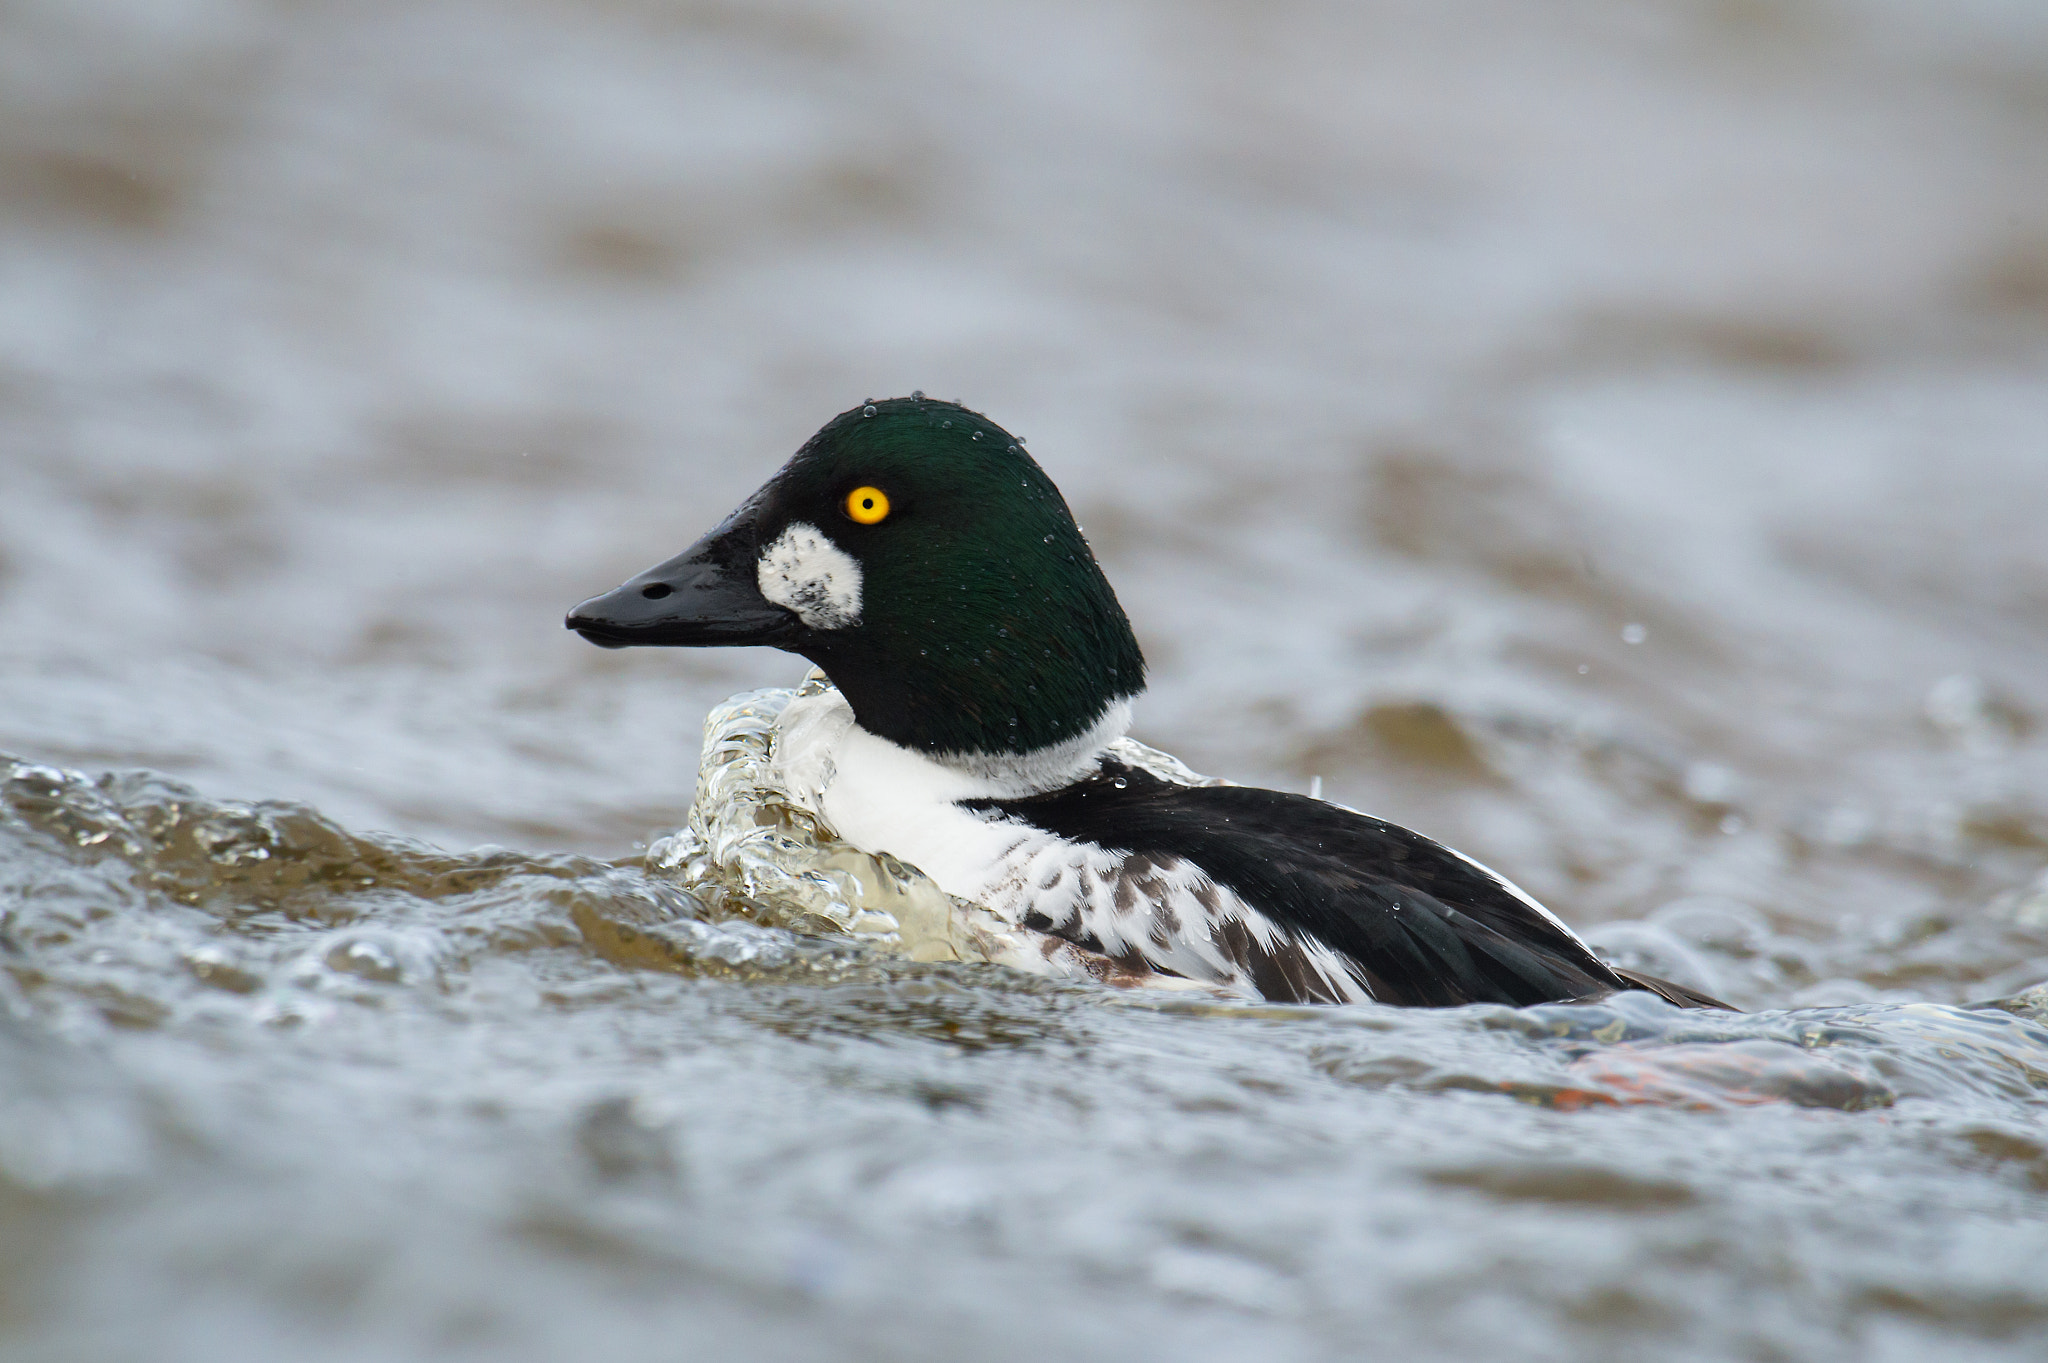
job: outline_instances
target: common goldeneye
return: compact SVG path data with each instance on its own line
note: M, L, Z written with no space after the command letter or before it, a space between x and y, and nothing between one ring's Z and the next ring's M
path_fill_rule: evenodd
M791 704L779 720L775 765L790 793L854 848L892 855L1055 951L1091 953L1124 974L1172 976L1274 1001L1451 1005L1483 1001L1522 1005L1645 988L1683 1006L1724 1006L1672 983L1609 966L1531 896L1480 864L1417 833L1312 797L1228 784L1172 781L1112 754L1145 682L1145 663L1126 617L1060 493L1015 437L966 407L917 395L856 406L824 425L773 478L691 549L576 607L565 624L602 647L770 645L811 659L835 687Z

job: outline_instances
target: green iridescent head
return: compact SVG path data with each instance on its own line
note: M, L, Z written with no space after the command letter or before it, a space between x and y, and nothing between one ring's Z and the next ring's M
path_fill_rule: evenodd
M1059 492L1013 436L960 405L914 396L861 405L827 422L772 479L691 550L576 608L566 624L601 645L771 645L812 659L845 695L863 729L901 745L931 754L1026 753L1071 740L1090 730L1116 703L1144 689L1144 662L1126 617Z

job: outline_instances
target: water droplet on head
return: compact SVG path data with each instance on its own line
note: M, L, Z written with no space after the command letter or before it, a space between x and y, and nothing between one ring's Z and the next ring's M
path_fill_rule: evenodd
M1007 627L999 627L998 633L1000 637L1008 637L1009 633Z
M913 390L912 395L912 399L918 401L922 401L926 398L923 390Z
M1007 451L1011 453L1019 453L1019 448L1017 445L1013 444L1007 447Z
M1019 718L1013 715L1009 720L1009 726L1015 728L1019 726Z
M1053 544L1055 536L1048 534L1044 538L1044 543L1049 544Z
M863 410L863 417L872 418L877 414L877 410L876 406L872 404L867 404Z
M1125 789L1128 784L1127 778L1120 776L1113 778L1112 786L1117 789Z
M980 441L983 437L983 432L979 431L974 431L971 438L975 441Z
M950 429L953 423L950 419L949 419L942 422L942 429Z

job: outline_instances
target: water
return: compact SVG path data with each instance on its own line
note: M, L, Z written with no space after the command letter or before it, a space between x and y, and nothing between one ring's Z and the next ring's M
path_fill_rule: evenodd
M80 776L18 762L3 786L12 1012L0 1037L11 1098L1 1129L16 1357L668 1356L678 1338L722 1356L1215 1356L1252 1347L1293 1355L1506 1353L1683 1344L1705 1355L1924 1352L1933 1338L2026 1356L2040 1331L2048 996L1971 1010L1923 1003L1701 1017L1638 995L1595 1006L1417 1011L1235 1005L1061 985L994 966L919 965L871 947L725 918L667 878L574 855L466 854L348 833L301 806L217 803L157 776Z
M2048 1324L2047 1125L2048 709L2048 24L2029 3L1416 5L376 4L26 0L0 11L0 743L0 1353L26 1359L565 1357L2034 1358ZM1759 1011L1705 1019L1641 1001L1517 1012L1263 1009L1028 978L933 937L914 887L865 919L844 898L860 860L694 862L681 843L704 714L733 691L797 683L803 664L770 652L595 651L560 629L562 610L693 540L835 411L920 387L1030 433L1129 607L1154 669L1136 734L1207 772L1326 795L1424 829L1512 875L1614 954Z

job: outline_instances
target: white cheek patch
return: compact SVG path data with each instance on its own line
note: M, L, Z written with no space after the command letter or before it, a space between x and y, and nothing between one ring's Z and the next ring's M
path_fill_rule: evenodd
M757 584L764 599L794 611L806 626L816 629L837 629L859 624L862 613L862 571L858 562L814 526L794 521L764 550L757 564Z

